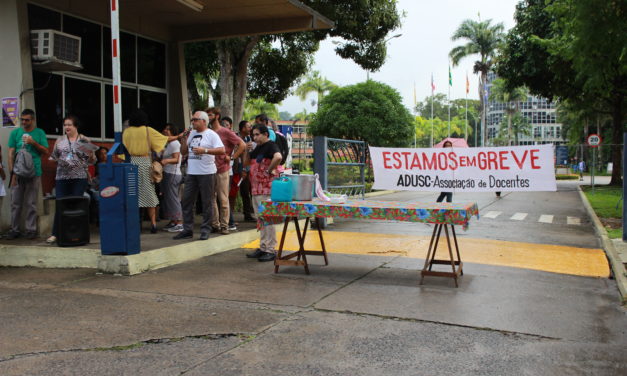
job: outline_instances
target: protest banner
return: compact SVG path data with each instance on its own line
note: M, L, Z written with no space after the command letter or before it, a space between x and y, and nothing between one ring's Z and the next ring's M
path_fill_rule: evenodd
M373 189L421 191L477 192L512 191L556 191L553 145L544 145L474 148L427 148L423 149L370 147L374 176Z

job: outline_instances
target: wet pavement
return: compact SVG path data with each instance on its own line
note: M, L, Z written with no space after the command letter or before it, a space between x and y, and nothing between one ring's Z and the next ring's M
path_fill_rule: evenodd
M273 274L273 265L245 258L246 249L237 249L135 276L117 276L98 273L93 269L0 268L0 374L5 375L343 375L448 375L454 373L468 375L561 375L568 374L623 375L627 373L627 312L620 303L615 281L606 277L589 277L466 261L458 289L449 278L427 277L421 286L419 272L425 260L393 253L375 255L331 253L329 266L323 266L320 258L312 258L311 275L306 275L300 267L281 267L279 274ZM568 223L552 223L491 221L473 220L466 235L505 243L525 237L536 248L570 242ZM384 224L361 221L333 224L328 231L355 230L371 233L409 234L402 223ZM517 200L514 193L495 204L492 197L477 197L481 208L497 211L520 211L526 199ZM598 249L598 240L593 232L581 225L575 230L580 248ZM559 194L551 200L565 211L553 215L575 216L576 205L558 205ZM519 230L509 234L500 228ZM565 203L574 199L566 192ZM541 239L554 239L544 245Z

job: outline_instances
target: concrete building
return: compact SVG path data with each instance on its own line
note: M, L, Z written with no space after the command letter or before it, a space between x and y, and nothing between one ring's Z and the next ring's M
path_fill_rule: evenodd
M564 143L561 124L557 122L556 109L557 102L550 102L545 98L533 96L528 96L527 100L518 104L522 115L531 123L531 134L527 136L525 135L519 135L519 145L525 145L542 144L551 143L557 145ZM501 124L504 120L505 113L505 109L514 104L492 101L488 101L487 114L486 112L487 136L488 144L491 144L491 140L497 137ZM487 89L489 94L493 82L497 77L494 72L489 72L488 76Z
M74 1L68 0L1 0L0 8L0 98L17 98L19 102L18 112L25 108L34 108L37 114L37 126L47 133L51 147L62 132L62 118L68 114L76 114L83 123L82 133L98 143L107 144L113 140L112 86L109 0ZM188 102L183 48L185 42L223 38L237 36L331 28L332 22L296 0L242 0L238 1L214 0L119 0L121 71L122 86L121 95L123 119L135 108L140 107L146 109L155 127L168 121L181 125L189 124L190 112ZM81 38L80 53L81 70L65 70L62 66L51 64L34 64L31 55L31 30L52 29ZM46 165L42 179L43 193L50 192L54 182L54 166ZM0 139L5 167L7 159L7 139L13 128L3 126L0 130ZM9 199L3 201L1 225L6 228L9 218Z

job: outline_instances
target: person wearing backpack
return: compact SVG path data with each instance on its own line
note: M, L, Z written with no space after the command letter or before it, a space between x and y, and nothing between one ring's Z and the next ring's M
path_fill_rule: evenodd
M25 211L25 238L32 239L37 238L37 200L42 172L41 163L41 156L48 153L48 143L44 131L36 127L35 120L35 112L31 109L24 109L21 113L21 127L12 131L8 140L9 154L8 168L11 173L10 180L11 202L11 228L5 237L8 241L21 236L20 227L22 207Z

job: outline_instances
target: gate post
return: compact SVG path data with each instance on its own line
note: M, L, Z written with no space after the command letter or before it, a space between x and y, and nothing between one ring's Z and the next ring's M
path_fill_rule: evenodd
M323 136L315 136L313 145L314 151L314 173L318 174L319 180L321 185L323 189L327 189L328 181L327 154L327 137ZM327 224L327 218L320 218L319 222L322 228L326 228Z
M623 176L623 198L622 196L623 201L622 220L622 238L623 242L627 241L627 223L625 219L627 218L627 206L625 203L625 199L627 192L627 186L625 180L627 177L627 133L623 133L623 158L622 162Z

